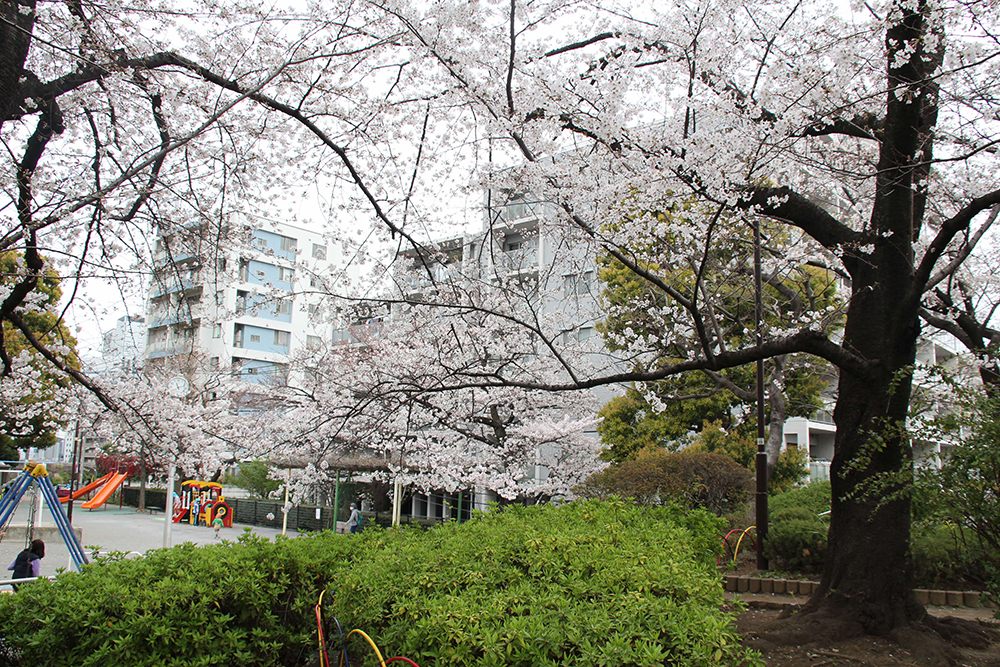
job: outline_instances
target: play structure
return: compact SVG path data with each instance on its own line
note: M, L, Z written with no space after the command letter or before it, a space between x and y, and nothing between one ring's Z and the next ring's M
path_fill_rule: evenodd
M332 618L339 636L341 657L339 662L341 666L349 667L351 663L348 648L348 641L355 635L362 637L372 649L380 666L385 667L394 662L400 662L413 667L419 667L416 663L407 658L399 656L384 659L378 647L369 635L359 629L353 629L345 635L339 622L336 617ZM317 603L314 608L317 624L318 634L320 667L330 667L329 653L326 639L328 634L324 630L324 623L322 610L323 598L327 591L323 591L320 595Z
M198 480L189 480L182 482L180 496L174 498L173 509L173 523L187 521L192 525L199 525L210 526L216 517L222 518L224 527L232 527L233 519L233 512L231 506L226 503L222 491L222 485L217 483Z
M109 473L80 488L70 495L58 497L61 503L66 503L71 499L76 500L87 495L97 489L97 492L93 498L83 503L82 507L86 509L95 509L103 506L126 479L126 475L122 473Z
M742 545L745 538L747 538L756 553L757 545L755 538L756 532L756 526L751 526L745 529L733 529L723 537L724 550L718 559L719 566L725 561L735 563Z
M33 494L39 491L49 509L72 559L78 570L88 563L85 553L63 510L44 464L28 462L22 472L10 486L0 501L0 540L6 532L10 521L15 511L26 492L31 489ZM26 543L30 543L36 504L33 497L29 505L29 513L27 525Z

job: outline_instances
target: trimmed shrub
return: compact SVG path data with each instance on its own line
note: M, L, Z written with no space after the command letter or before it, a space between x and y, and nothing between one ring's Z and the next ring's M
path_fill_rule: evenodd
M822 567L826 549L828 526L825 522L814 519L776 517L769 529L764 549L766 558L781 569L790 570L813 571Z
M687 512L674 507L644 508L614 500L510 508L428 531L369 529L353 538L326 533L272 542L244 534L239 543L151 551L144 559L101 562L57 579L26 585L15 595L0 596L0 633L27 664L90 666L315 665L316 631L313 608L321 590L330 591L326 617L335 616L345 628L361 628L394 655L404 655L423 665L497 665L530 667L610 664L621 666L760 664L756 655L742 648L731 626L731 615L721 612L722 592L714 566L720 521L703 511ZM362 655L365 642L351 638L351 655ZM337 651L337 639L328 636L331 651Z
M805 486L774 495L769 498L769 512L774 516L787 508L801 508L809 511L814 517L829 511L831 506L831 486L828 480L813 482Z
M727 456L721 454L655 451L632 460L613 465L589 478L574 490L581 496L591 498L628 497L647 505L678 503L690 508L704 508L717 515L722 515L742 508L749 500L753 479L751 473Z
M781 569L811 571L821 569L825 555L829 525L827 512L830 508L830 482L822 481L779 494L769 499L769 523L768 538L764 548L767 559Z

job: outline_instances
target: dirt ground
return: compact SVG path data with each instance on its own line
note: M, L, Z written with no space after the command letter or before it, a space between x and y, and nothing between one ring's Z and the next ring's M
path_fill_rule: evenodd
M737 620L737 629L744 637L744 644L761 652L768 667L851 667L868 665L875 667L924 667L938 663L924 655L918 655L884 639L869 637L830 642L819 636L811 643L793 646L779 646L767 640L768 630L777 623L782 610L775 608L770 609L750 608L740 613ZM980 667L1000 667L1000 642L984 650L958 649L952 664L957 666ZM998 628L995 623L987 621L977 621L994 628Z

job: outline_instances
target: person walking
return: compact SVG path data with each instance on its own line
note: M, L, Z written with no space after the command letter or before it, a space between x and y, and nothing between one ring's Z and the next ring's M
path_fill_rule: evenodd
M45 554L45 546L43 540L39 539L34 539L30 545L16 556L7 569L13 571L12 579L22 579L40 576L41 569L40 562ZM20 586L17 584L12 584L12 588L16 591Z
M346 525L350 533L355 533L360 532L363 519L355 504L351 502L350 507L351 512Z

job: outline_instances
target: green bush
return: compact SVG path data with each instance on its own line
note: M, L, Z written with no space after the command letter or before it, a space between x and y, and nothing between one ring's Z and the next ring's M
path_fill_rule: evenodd
M781 569L797 571L815 571L822 567L826 549L828 526L825 522L815 519L789 518L785 520L776 520L769 528L764 549L765 555L771 564Z
M581 496L591 498L628 497L647 505L678 503L690 508L701 507L721 516L742 507L749 501L752 485L752 475L728 456L713 453L669 452L663 450L645 454L636 459L613 465L589 478L574 490Z
M719 520L704 512L686 512L673 507L641 508L616 500L510 508L428 531L371 529L352 537L323 534L271 542L246 535L238 543L154 551L142 559L94 564L83 571L26 586L15 595L0 596L0 636L22 653L24 664L91 666L95 665L315 665L316 630L312 607L323 589L330 593L326 616L335 616L345 628L362 628L392 655L405 655L422 665L621 666L759 664L758 658L741 647L731 627L731 615L721 612L722 592L713 564L719 545ZM351 638L352 655L362 655L364 642Z
M745 656L719 607L723 599L713 561L719 550L719 521L702 512L688 513L673 507L641 508L616 500L605 503L592 501L552 507L509 508L461 525L450 524L427 535L376 533L364 543L371 557L358 559L340 583L331 611L354 627L371 628L394 651L424 665L497 665L531 667L608 664L617 666L738 664Z
M830 482L822 481L775 495L769 499L769 527L767 540L764 549L767 559L777 568L798 571L814 571L822 567L827 545L828 517L826 513L830 508Z
M829 481L815 481L805 486L796 488L785 492L773 495L769 499L769 513L773 516L788 508L802 508L817 516L829 511L831 506L831 487Z

